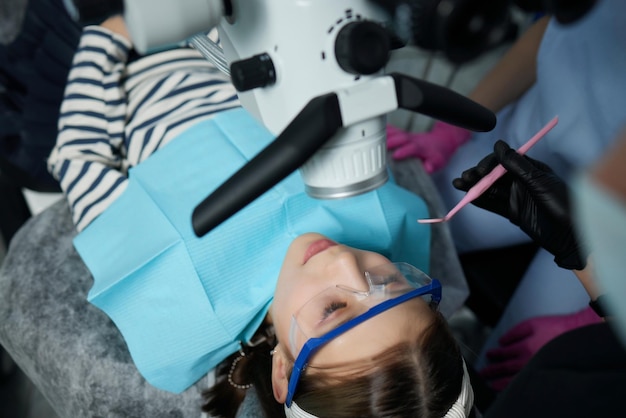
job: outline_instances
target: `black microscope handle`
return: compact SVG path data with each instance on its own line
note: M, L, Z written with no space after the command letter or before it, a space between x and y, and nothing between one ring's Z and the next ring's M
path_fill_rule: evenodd
M338 131L343 125L338 97L334 92L312 99L277 138L198 205L193 211L192 224L195 234L199 237L203 236L270 189L300 167Z
M344 126L338 96L334 92L312 99L277 138L198 205L194 210L192 217L192 224L195 234L199 237L203 236L270 189L300 167ZM397 99L399 108L421 113L473 131L489 131L495 126L496 118L492 112L469 99L447 88L420 80L401 74L394 73L390 75L394 80Z
M496 124L496 117L493 112L464 96L445 87L414 78L400 73L390 73L395 82L396 94L399 108L417 112L472 131L485 132L492 130Z

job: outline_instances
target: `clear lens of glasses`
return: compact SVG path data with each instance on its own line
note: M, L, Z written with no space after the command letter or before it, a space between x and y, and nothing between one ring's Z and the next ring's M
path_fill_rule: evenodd
M367 270L364 275L364 282L370 290L361 290L339 285L328 288L316 295L300 308L292 319L290 333L290 341L292 352L296 356L308 339L322 336L346 322L362 314L371 308L387 300L394 298L431 283L432 279L420 270L406 263L389 263ZM425 299L430 300L430 295L424 295Z

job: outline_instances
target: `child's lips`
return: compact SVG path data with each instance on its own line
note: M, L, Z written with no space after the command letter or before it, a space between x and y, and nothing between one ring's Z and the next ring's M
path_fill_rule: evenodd
M308 260L317 254L333 246L338 244L333 241L327 238L323 238L313 242L306 250L304 255L303 264L306 264Z

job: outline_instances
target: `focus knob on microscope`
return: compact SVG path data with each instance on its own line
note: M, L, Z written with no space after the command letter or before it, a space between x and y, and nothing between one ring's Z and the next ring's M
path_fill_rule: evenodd
M388 63L391 46L391 42L390 35L385 28L371 21L359 21L347 24L340 30L335 41L335 53L336 59L340 67L346 72L357 75L367 75L375 73L382 69Z
M243 92L257 88L274 84L276 81L276 72L271 58L266 52L243 60L233 62L230 69L232 82L238 92Z

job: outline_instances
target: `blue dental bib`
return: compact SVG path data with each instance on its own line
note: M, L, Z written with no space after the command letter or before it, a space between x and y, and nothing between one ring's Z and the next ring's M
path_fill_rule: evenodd
M235 215L201 238L195 236L191 223L192 211L203 199L273 140L273 136L243 109L233 109L197 124L130 171L127 189L114 203L75 238L74 245L95 279L87 299L107 314L121 331L138 370L155 387L177 393L182 392L251 338L267 313L283 258L291 241L304 232L318 232L346 245L382 253L393 261L406 261L428 273L430 254L430 227L416 223L416 219L429 217L427 206L421 198L390 181L381 188L359 196L340 200L316 200L306 195L299 173L294 173Z

